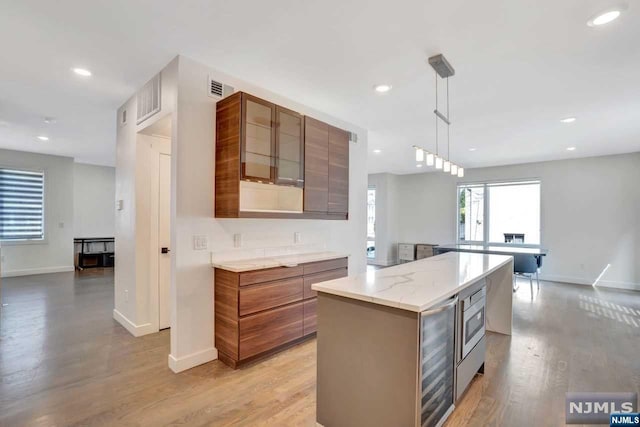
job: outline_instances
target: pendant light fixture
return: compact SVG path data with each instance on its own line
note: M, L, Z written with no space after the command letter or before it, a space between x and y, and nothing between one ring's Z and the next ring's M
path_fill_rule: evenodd
M435 169L440 170L453 176L464 177L464 168L450 161L450 129L451 123L450 119L449 98L449 78L455 74L455 70L442 54L428 58L429 63L435 71L435 107L434 111L435 119L435 153L430 152L420 147L414 145L416 152L416 162L420 163L426 159L426 166L435 166ZM439 135L438 128L440 120L447 125L447 149L446 156L441 156L439 150ZM438 97L438 77L446 80L446 115L439 110Z

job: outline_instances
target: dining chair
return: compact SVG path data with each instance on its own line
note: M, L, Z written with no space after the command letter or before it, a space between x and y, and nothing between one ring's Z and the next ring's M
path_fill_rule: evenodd
M531 255L520 254L516 254L514 257L514 274L517 276L521 276L528 277L530 281L531 295L533 299L533 275L535 274L537 283L537 287L539 291L539 286L538 269L539 265L538 257Z

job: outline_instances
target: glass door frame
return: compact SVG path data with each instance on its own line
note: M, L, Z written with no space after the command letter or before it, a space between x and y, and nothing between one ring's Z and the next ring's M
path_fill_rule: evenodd
M462 244L488 246L531 248L542 248L542 225L543 221L542 208L542 197L540 195L540 216L539 220L540 240L538 244L515 243L493 242L489 241L490 213L490 193L489 188L504 185L523 185L538 184L540 189L540 194L542 195L542 182L541 178L526 178L522 179L485 181L479 182L459 182L456 186L456 209L455 213L456 217L456 240L457 244ZM460 240L459 214L460 204L459 189L462 187L482 187L484 192L483 211L484 218L483 227L483 241Z
M240 179L247 181L260 182L275 183L276 176L275 169L275 145L276 132L275 127L276 111L275 104L249 94L242 93L241 116L241 127L240 162ZM267 181L265 177L255 177L245 174L246 152L246 139L247 133L246 129L247 125L247 101L249 101L266 106L271 109L271 114L270 133L271 137L270 156L270 177Z
M275 148L274 167L274 180L275 184L280 185L293 186L303 188L304 186L304 150L304 118L300 113L275 105L275 120L273 126L275 130L275 138L274 142ZM280 146L280 113L287 114L298 118L300 122L299 151L299 174L300 178L298 180L294 181L283 180L279 178Z

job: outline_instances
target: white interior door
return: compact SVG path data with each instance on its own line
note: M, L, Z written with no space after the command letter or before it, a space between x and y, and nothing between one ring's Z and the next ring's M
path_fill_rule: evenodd
M159 329L170 328L170 305L169 301L170 273L170 232L170 196L171 174L171 156L166 154L159 154L159 186L158 209L158 238L159 248L158 252L159 256L158 265L159 325ZM166 254L163 248L166 248Z

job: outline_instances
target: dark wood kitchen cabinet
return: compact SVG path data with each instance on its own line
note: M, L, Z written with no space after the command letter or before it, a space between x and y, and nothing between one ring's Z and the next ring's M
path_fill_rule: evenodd
M310 288L314 283L348 276L348 259L345 257L302 264L295 267L279 267L241 272L234 272L219 268L215 268L214 289L215 323L215 343L221 361L235 369L239 365L273 353L292 345L314 334L317 328L316 315L316 292Z
M329 214L348 214L349 176L349 136L347 131L330 126L329 129L328 163L329 167L328 210Z
M329 155L328 151L329 143L329 125L326 124L310 117L305 117L305 163L304 212L328 213L329 167L328 169Z
M345 131L309 117L305 117L305 181L304 208L305 212L325 213L330 217L346 219L348 215L349 169L349 134Z
M243 92L238 92L218 102L216 108L215 185L215 218L267 218L348 219L349 161L349 136L348 132Z

